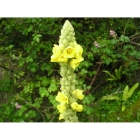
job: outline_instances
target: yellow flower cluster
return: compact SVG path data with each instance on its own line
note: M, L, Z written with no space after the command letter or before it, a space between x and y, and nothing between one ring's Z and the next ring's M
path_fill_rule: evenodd
M57 99L55 100L61 103L58 105L57 106L58 111L61 113L59 117L59 121L60 120L64 118L64 114L63 113L67 108L68 107L70 106L74 111L81 112L83 109L83 105L79 104L78 103L74 101L70 102L69 103L68 98L64 93L58 92L58 94L55 99ZM82 94L82 90L77 89L73 91L72 94L75 98L82 100L84 97L83 92Z
M51 57L51 62L68 62L70 66L74 69L80 64L80 62L84 60L82 56L83 50L83 49L80 45L75 42L77 41L74 41L74 43L73 47L69 46L65 48L64 47L63 45L59 45L59 46L55 44L54 43L53 51L52 49L53 55Z

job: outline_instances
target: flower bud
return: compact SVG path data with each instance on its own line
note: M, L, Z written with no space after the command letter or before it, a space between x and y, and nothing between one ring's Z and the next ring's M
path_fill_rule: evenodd
M72 84L70 88L72 92L73 91L75 90L75 84Z
M68 93L70 92L70 86L65 86L65 92Z
M66 75L66 71L63 69L60 71L60 75L63 77Z
M74 32L70 32L69 35L72 39L75 35L75 33ZM73 42L76 40L74 39L75 40L71 42Z
M77 99L71 96L69 99L69 103L72 104L70 103L76 102Z
M72 47L74 47L74 43L73 42L69 42L69 44L68 45Z
M72 37L71 40L73 43L75 41L75 37Z
M74 29L71 24L68 20L66 20L65 24L64 24L62 29L61 32L61 37L60 35L59 43L63 43L64 46L67 47L69 42L73 41L71 42L75 41L75 37L73 36L75 36Z
M61 85L64 86L67 80L67 78L61 78L60 81Z
M75 78L71 75L70 75L67 77L68 81L71 81Z
M72 84L76 84L76 80L75 79L71 81Z
M70 82L68 80L66 81L65 82L65 86L70 86Z
M65 89L66 89L64 85L61 85L60 91L61 89L61 91L65 91Z
M72 71L73 70L69 69L67 71L67 75L66 73L67 77L69 75L71 75Z
M62 42L64 43L62 44L66 46L65 47L69 44L68 43L66 39L65 38Z
M71 41L71 37L69 36L70 35L66 36L66 38L68 42Z

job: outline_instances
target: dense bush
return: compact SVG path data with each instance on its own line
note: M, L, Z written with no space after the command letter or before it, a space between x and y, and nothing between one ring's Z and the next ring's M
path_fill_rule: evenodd
M76 70L78 85L79 88L84 89L85 98L82 102L84 106L84 111L78 114L79 120L82 122L123 122L127 121L129 122L140 121L140 94L139 87L136 87L127 100L123 100L123 95L125 91L128 96L129 92L127 88L131 89L135 84L140 82L139 70L140 70L139 64L140 58L140 19L134 18L67 18L73 26L75 30L76 41L82 46L84 50L83 54L84 60ZM55 97L60 86L59 64L54 63L50 63L50 57L52 54L52 50L53 44L58 44L59 37L61 29L66 19L66 18L1 18L0 21L0 122L58 122L58 116L59 114L56 109L56 104Z

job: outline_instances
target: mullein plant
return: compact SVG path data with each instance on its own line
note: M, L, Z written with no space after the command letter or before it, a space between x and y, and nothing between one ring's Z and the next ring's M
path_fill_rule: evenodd
M60 80L61 87L55 99L60 103L57 106L57 108L60 114L59 116L59 120L63 120L66 122L78 122L77 112L81 112L83 109L83 105L79 104L78 101L78 100L82 100L84 98L83 91L84 90L76 89L76 75L74 72L74 71L83 60L84 60L82 56L83 50L83 49L75 40L75 34L74 29L70 22L67 20L66 20L61 30L61 34L59 40L59 45L54 44L54 46L52 50L53 54L51 57L51 62L58 62L60 66L60 74L62 77Z

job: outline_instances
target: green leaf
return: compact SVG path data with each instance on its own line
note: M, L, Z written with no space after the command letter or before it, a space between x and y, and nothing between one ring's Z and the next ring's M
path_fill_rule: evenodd
M111 78L107 78L108 81L115 81L117 79Z
M46 78L44 78L41 82L42 86L44 86L44 87L48 85L50 81Z
M128 98L132 96L133 93L136 89L137 87L138 89L139 83L137 83L129 90L128 97Z
M115 69L115 74L117 79L120 80L121 79L122 71L122 66L120 66L119 70L117 69Z
M126 86L123 92L122 100L126 101L129 97L131 97L136 88L139 86L139 83L137 83L132 87L131 87L130 91L128 85Z
M49 95L49 94L46 88L44 87L40 87L39 89L39 93L41 97L45 97L44 96L48 97Z
M120 79L118 69L115 69L115 74L117 79Z
M119 100L119 97L114 95L109 95L107 96L103 96L100 101L109 100Z
M127 95L129 90L129 86L127 85L124 89L123 93L122 100L126 100L127 99Z
M122 75L122 66L120 66L119 71L120 79Z
M36 72L36 68L34 67L32 67L31 69L31 73L32 71L33 73Z
M42 35L40 34L36 34L38 35L33 34L34 38L33 36L33 40L37 42L38 44L40 41L40 37L42 37Z
M115 76L110 73L109 71L103 70L103 72L104 72L114 79L115 80L117 80Z
M118 43L118 40L116 39L112 39L110 42L110 44L114 45Z
M49 92L53 92L52 91L54 92L57 91L58 88L55 81L52 81L50 84L49 88L48 89Z
M26 63L31 62L33 62L33 57L32 59L29 55L26 59Z
M120 41L125 42L129 42L129 40L130 42L129 37L122 35L121 34Z
M122 113L124 111L126 107L123 105L122 108Z
M37 36L36 38L36 42L40 43L39 42L40 40Z

